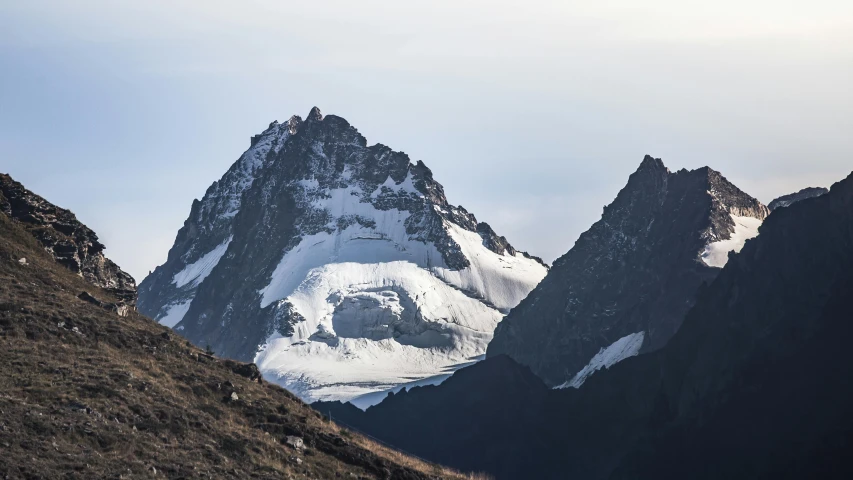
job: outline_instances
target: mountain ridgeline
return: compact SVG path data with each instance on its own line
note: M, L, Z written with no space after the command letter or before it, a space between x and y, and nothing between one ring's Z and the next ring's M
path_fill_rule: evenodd
M768 209L758 201L737 188L718 172L706 167L691 171L670 172L659 159L646 156L612 203L605 207L602 218L580 237L568 253L556 260L545 279L500 323L488 348L488 356L504 354L529 367L549 385L579 385L592 372L583 369L600 351L612 345L624 355L655 350L663 346L678 329L686 313L694 303L698 287L716 278L730 251L738 251L746 239L757 234L757 227L768 214Z
M768 207L772 212L778 208L786 207L803 200L820 196L828 193L828 189L821 187L808 187L797 192L782 196L775 199L768 204Z
M853 478L853 362L849 353L853 322L853 174L829 188L809 188L774 200L768 208L710 168L670 172L660 160L647 155L600 218L550 269L539 259L519 250L461 206L452 205L427 166L381 144L372 145L342 117L322 115L316 106L305 119L295 116L252 137L249 149L195 202L165 261L136 288L135 281L104 255L105 245L69 211L51 204L5 174L0 177L0 360L8 372L0 376L0 443L5 447L0 476L20 478L153 476L231 478L471 478L433 463L490 474L496 479L746 479ZM403 455L338 425L360 431L421 458Z
M441 385L418 387L395 394L364 412L339 402L316 404L315 408L417 454L454 465L485 470L497 478L678 479L748 478L753 479L850 478L853 472L849 457L853 444L853 366L848 345L853 334L853 175L831 187L830 192L774 211L760 227L760 235L746 242L740 253L731 257L713 281L700 288L678 331L663 348L622 361L591 376L580 388L548 389L527 369L501 354L461 370Z
M541 260L521 252L462 207L451 205L427 166L381 144L368 146L365 138L341 116L324 116L314 107L305 120L295 116L253 137L248 151L194 205L165 262L140 284L139 310L176 329L196 343L227 357L255 361L268 378L277 381L306 399L350 399L418 379L443 375L482 356L499 320L543 278L547 270Z
M79 221L73 213L68 210L55 205L25 188L22 184L13 180L9 175L0 174L0 212L26 229L56 261L87 281L92 285L106 289L122 301L131 304L135 303L137 289L135 280L104 255L105 246L99 241L96 233Z

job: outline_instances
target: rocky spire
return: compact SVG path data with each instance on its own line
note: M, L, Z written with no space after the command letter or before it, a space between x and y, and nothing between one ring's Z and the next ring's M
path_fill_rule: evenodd
M307 117L306 116L306 120L310 121L312 120L317 121L321 121L323 120L323 116L319 108L315 106L310 110L310 111Z

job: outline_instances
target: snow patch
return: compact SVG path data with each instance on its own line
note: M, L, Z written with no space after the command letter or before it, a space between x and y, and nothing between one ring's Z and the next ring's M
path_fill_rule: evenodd
M346 400L372 392L387 390L398 385L441 374L454 365L483 354L502 315L497 311L439 280L427 270L407 261L370 263L347 262L327 264L311 269L287 299L306 320L294 325L295 334L286 338L274 333L255 358L255 362L268 378L282 385L308 401L323 400Z
M645 334L644 332L637 332L621 338L609 346L600 350L591 360L588 365L581 370L569 381L554 388L565 388L569 387L578 388L584 383L586 379L594 373L602 368L608 368L625 359L637 355L643 343Z
M747 240L757 236L759 227L763 220L752 217L730 215L736 227L735 228L729 239L719 241L708 244L701 256L702 260L709 266L721 268L727 263L729 252L733 251L736 253L740 252Z
M229 236L224 242L213 249L191 264L187 265L184 269L174 275L172 283L180 288L191 282L193 288L197 287L211 272L226 252L233 236Z
M159 323L170 328L172 328L181 321L189 309L192 302L192 298L181 303L172 304L167 306L165 314L156 318Z
M413 182L413 177L411 171L409 171L405 179L399 184L395 183L389 174L384 183L371 193L371 197L375 198L381 194L384 188L389 189L397 193L411 193L423 197L422 193L418 191Z
M493 252L484 246L482 237L476 232L469 231L449 222L444 224L453 240L460 245L462 252L472 265L464 270L456 270L440 267L434 269L437 275L447 282L463 290L475 292L481 297L505 313L524 299L527 295L547 274L547 269L539 263L520 254L513 256L507 253L503 255Z

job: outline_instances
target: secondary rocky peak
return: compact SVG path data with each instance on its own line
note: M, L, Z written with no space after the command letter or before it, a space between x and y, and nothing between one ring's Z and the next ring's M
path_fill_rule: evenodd
M319 108L315 106L310 110L310 111L306 119L309 120L321 121L323 120L323 116Z
M661 347L677 330L700 285L713 279L732 251L737 253L748 239L758 234L758 227L767 214L767 208L732 184L719 173L708 167L670 172L660 160L647 155L611 204L605 207L601 219L580 236L572 249L556 261L546 277L499 325L488 349L489 356L505 353L527 366L553 386L569 382L580 372L594 368L590 364L599 353L612 351L620 358ZM623 344L631 347L630 351L620 348Z

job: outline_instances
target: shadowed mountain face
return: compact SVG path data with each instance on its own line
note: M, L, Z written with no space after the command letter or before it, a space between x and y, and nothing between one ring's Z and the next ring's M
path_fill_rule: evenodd
M853 366L849 347L853 324L853 175L834 185L828 194L802 201L772 213L761 226L761 234L731 258L714 281L700 290L680 329L664 348L625 360L590 377L579 389L543 390L534 383L501 380L507 373L522 370L497 356L456 373L466 380L453 383L454 376L440 386L415 388L361 412L340 404L317 406L356 426L397 442L400 447L441 460L488 471L498 478L671 479L696 478L850 478L853 472L849 457L853 450ZM464 385L490 385L506 383L508 392L483 395ZM428 414L443 406L441 419ZM465 432L457 442L457 423Z
M442 374L483 354L498 321L543 278L548 269L537 259L519 251L464 208L448 203L442 187L422 162L412 163L407 155L380 144L371 145L347 120L333 115L323 116L315 107L304 120L296 116L281 124L276 122L252 140L250 147L192 209L165 262L143 281L140 287L139 310L224 356L255 361L267 377L306 399L348 399Z
M527 367L520 365L505 355L500 355L459 370L439 386L423 386L390 394L381 404L368 408L365 413L347 402L316 402L312 407L340 422L379 438L386 442L431 460L440 459L462 470L472 468L501 473L501 478L540 478L552 467L550 462L540 470L532 470L533 453L529 447L543 448L530 425L539 424L549 390Z
M9 218L18 222L61 264L93 285L109 290L123 301L132 304L136 301L136 284L134 279L103 254L105 247L94 232L77 220L76 216L68 210L56 206L25 188L8 175L0 174L0 212Z
M652 351L664 345L680 326L686 312L692 306L698 286L713 279L725 263L729 251L739 249L747 237L757 234L757 226L768 214L766 207L730 183L719 173L707 167L691 171L670 172L659 159L647 156L613 202L605 208L601 219L580 237L572 249L554 263L547 276L499 325L486 355L506 354L529 367L549 385L569 383L599 351L630 335L641 344L641 351ZM576 377L574 384L582 383L582 378Z

